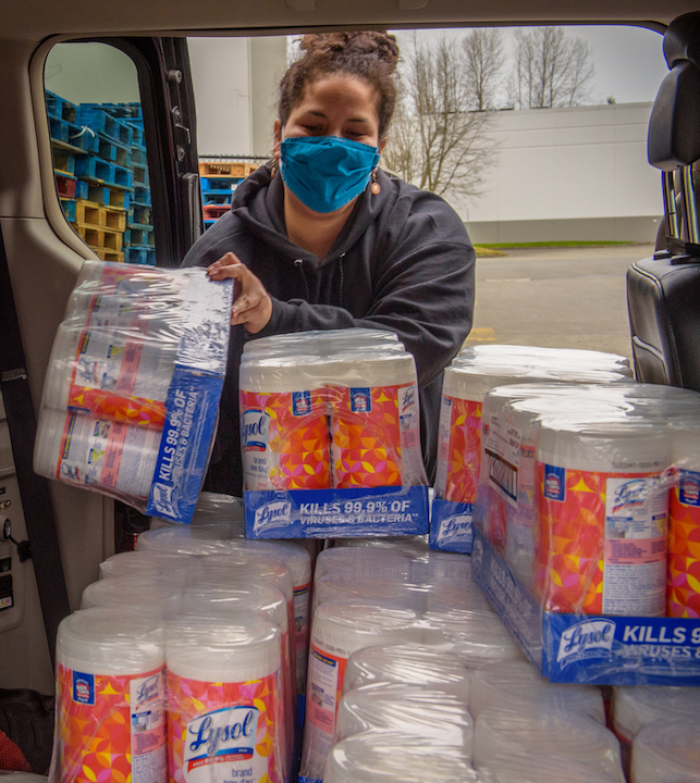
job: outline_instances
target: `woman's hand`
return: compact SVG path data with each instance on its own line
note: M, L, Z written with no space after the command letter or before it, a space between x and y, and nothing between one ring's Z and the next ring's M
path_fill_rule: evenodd
M272 314L272 303L269 295L261 282L234 254L229 252L207 268L207 272L211 279L218 281L227 278L234 278L234 301L231 313L231 325L243 324L249 333L256 334L268 324Z

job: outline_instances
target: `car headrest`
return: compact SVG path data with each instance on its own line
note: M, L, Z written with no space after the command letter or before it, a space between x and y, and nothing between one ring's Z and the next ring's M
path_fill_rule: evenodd
M663 53L670 70L681 61L691 61L696 67L700 68L700 12L692 12L681 15L672 21L665 32L663 43Z
M662 81L653 106L649 124L647 149L649 163L657 168L666 171L671 171L681 166L688 166L700 158L700 72L691 61L685 61L677 63Z

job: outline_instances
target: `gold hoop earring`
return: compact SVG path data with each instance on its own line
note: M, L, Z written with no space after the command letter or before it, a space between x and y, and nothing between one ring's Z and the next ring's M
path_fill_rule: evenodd
M370 192L374 195L378 195L381 191L381 187L377 180L377 169L374 169L371 176L371 181Z

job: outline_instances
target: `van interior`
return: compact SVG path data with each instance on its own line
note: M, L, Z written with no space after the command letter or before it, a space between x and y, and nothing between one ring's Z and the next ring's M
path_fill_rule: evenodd
M661 242L653 258L639 259L628 274L628 293L632 348L638 380L700 389L698 294L700 245L693 165L700 157L700 15L687 0L602 0L573 4L557 0L494 0L487 4L466 0L218 0L155 2L103 2L26 0L4 5L0 30L0 150L0 404L0 557L0 728L19 742L36 772L45 772L51 750L54 680L52 656L58 622L79 604L83 589L97 577L99 563L129 543L148 523L129 508L110 499L37 477L32 468L36 418L54 337L84 259L98 258L177 267L190 246L221 211L202 212L196 103L187 40L220 42L243 38L261 42L249 49L249 67L269 81L266 62L287 57L286 41L305 32L356 29L420 30L543 25L604 25L611 30L640 26L656 37L669 66L651 115L648 162L659 170L659 204L666 208ZM133 179L119 189L118 144L102 179L115 178L109 197L117 207L125 193L131 193L133 214L149 215L132 223L129 244L111 244L109 225L98 240L70 224L63 203L75 195L72 150L90 142L69 130L87 124L72 113L76 104L140 104L144 158L132 167ZM250 120L250 130L269 122L271 107L263 105ZM251 166L266 159L265 143L255 146ZM622 57L614 66L622 71L628 66ZM212 70L211 79L228 78Z

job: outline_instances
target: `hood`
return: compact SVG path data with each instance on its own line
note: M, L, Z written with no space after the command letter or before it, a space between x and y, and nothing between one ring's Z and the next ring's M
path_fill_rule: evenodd
M383 171L379 170L377 179L382 191L376 195L370 193L369 186L358 198L353 211L328 254L320 259L315 255L299 247L288 238L284 218L284 188L282 178L278 171L275 177L271 177L272 165L271 161L256 170L237 187L234 193L231 210L250 232L262 239L278 252L280 261L291 264L298 259L302 259L313 269L319 269L333 262L346 253L365 233L371 224L379 218L388 199L395 199L395 188L391 180Z

